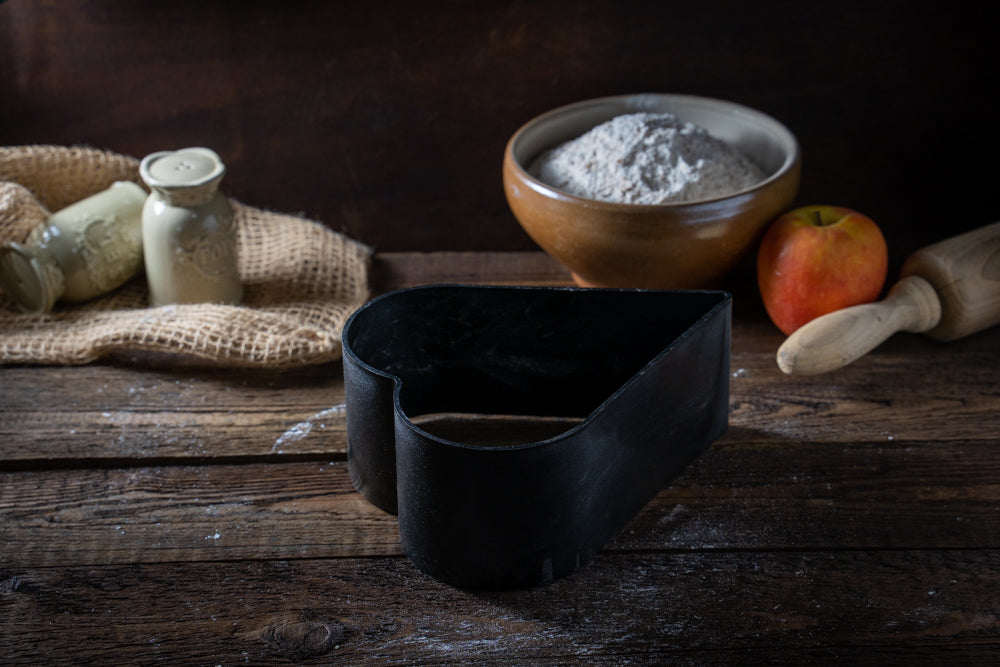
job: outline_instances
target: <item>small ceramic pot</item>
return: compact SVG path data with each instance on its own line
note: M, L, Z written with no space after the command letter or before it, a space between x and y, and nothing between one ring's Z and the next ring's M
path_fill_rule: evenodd
M239 303L242 298L242 288L238 274L236 241L232 207L226 197L217 190L226 167L215 152L206 148L188 148L183 150L158 152L145 157L140 164L140 175L152 191L145 203L142 214L143 250L152 306L194 303Z
M120 181L103 191L52 214L45 223L32 230L24 243L9 242L0 247L0 284L25 312L42 313L51 311L57 301L82 302L111 291L142 271L141 213L147 194L137 183Z

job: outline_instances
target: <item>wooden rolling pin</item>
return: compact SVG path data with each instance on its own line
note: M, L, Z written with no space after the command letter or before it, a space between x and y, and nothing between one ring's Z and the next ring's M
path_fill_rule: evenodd
M901 269L901 277L882 301L839 310L813 320L791 334L778 350L777 364L785 374L818 374L837 369L856 360L899 331L921 333L940 341L955 340L1000 323L1000 221L923 248L908 258Z

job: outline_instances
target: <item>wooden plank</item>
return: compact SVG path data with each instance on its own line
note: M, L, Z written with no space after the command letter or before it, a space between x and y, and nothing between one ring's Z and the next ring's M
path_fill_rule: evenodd
M138 366L93 364L74 368L20 366L0 369L0 467L76 465L85 460L91 465L104 461L110 466L138 460L213 459L269 457L281 455L323 457L346 452L343 381L340 363L302 368L294 372L253 372L195 368L177 369Z
M1000 468L996 450L1000 421L999 330L944 345L901 334L852 367L814 378L784 377L772 358L782 339L751 301L738 301L734 312L730 429L662 492L592 561L568 579L530 591L498 594L461 592L421 575L400 552L396 519L368 504L350 485L344 457L343 387L337 363L278 373L175 367L166 359L119 359L77 368L0 367L0 647L4 663L212 664L293 662L371 664L778 662L987 662L1000 646L1000 599L994 594L1000 564ZM549 266L536 255L489 267L470 254L439 265L436 257L390 257L386 286L419 283L424 275L462 283L517 274L544 282ZM425 425L456 439L526 438L554 424L518 421L500 433L495 420L457 417Z
M164 463L209 459L304 457L319 460L347 451L342 377L339 363L305 368L292 373L276 373L95 364L77 368L0 367L0 468L20 468L44 465L119 465L146 459ZM805 378L783 376L773 362L772 338L760 324L735 324L730 386L731 406L729 438L750 443L774 441L881 442L948 442L996 437L1000 430L1000 370L994 345L1000 341L1000 331L989 331L974 339L939 347L919 337L911 337L833 374ZM913 358L920 358L924 381L913 381Z
M147 461L166 463L205 460L304 458L319 460L347 451L340 363L279 372L217 369L178 365L170 358L131 358L80 367L0 367L0 469L87 464L112 466ZM782 376L773 357L783 338L762 316L754 297L737 298L733 334L730 437L749 442L778 440L874 441L957 441L1000 432L1000 367L995 356L1000 334L997 328L945 346L918 336L900 334L851 367L826 375L807 378ZM376 256L377 292L427 282L492 282L554 284L567 281L565 272L543 253L391 253ZM913 382L914 358L920 360L922 382Z
M372 280L377 292L385 292L406 287L429 284L471 284L565 286L573 286L570 272L544 252L440 252L430 253L396 252L375 254L372 267Z
M722 438L653 499L606 549L612 551L680 551L706 549L769 550L794 549L900 549L927 548L1000 549L1000 464L995 455L996 443L869 443L769 442L754 446ZM395 518L371 506L351 485L344 461L259 464L178 466L5 472L0 490L0 544L4 545L4 563L10 566L119 563L345 556L395 556L401 554Z
M84 460L91 464L116 465L143 460L166 463L208 459L300 457L320 459L346 452L346 425L340 368L330 368L282 383L248 384L237 375L227 384L225 376L214 372L177 375L157 371L91 366L76 370L72 383L66 383L64 369L2 369L4 406L0 412L0 468L75 465ZM834 378L784 378L768 359L734 355L731 388L730 439L751 443L766 441L891 442L898 440L947 442L975 439L1000 432L1000 375L992 355L967 355L962 371L947 363L953 354L941 360L933 382L915 383L907 380L906 359L877 355L857 369L846 369Z
M932 19L924 12L902 11L899 4L847 1L815 8L786 2L778 15L748 3L728 2L717 11L679 14L669 3L649 4L634 12L603 2L577 2L570 13L563 2L501 3L457 3L440 12L415 3L355 3L348 12L335 3L299 0L295 11L276 17L264 3L242 3L237 13L214 3L131 3L112 0L4 2L0 34L0 144L47 142L107 147L141 157L152 149L210 142L228 164L224 190L239 200L280 211L301 211L376 247L397 249L528 248L533 244L513 218L502 193L500 168L505 141L527 119L566 103L621 92L684 90L737 101L770 113L794 130L807 160L800 201L845 201L870 215L884 227L895 260L913 245L994 220L997 212L988 196L993 180L987 168L927 169L926 164L970 165L1000 150L1000 139L990 132L977 133L974 140L927 140L948 127L991 127L993 111L968 89L996 74L992 12L967 13L960 3L938 6ZM198 94L162 98L144 94L154 81L165 90L198 90ZM182 53L161 35L163 25L188 35ZM841 35L851 35L853 44L879 44L877 65L868 49L844 49ZM683 61L698 67L665 75L664 68ZM784 66L792 52L801 68Z
M608 548L639 549L820 549L999 548L1000 544L1000 464L996 456L996 443L979 441L947 443L897 441L882 443L773 442L750 446L723 438L706 451L677 479L661 492Z
M38 565L118 563L379 555L400 555L396 518L374 507L353 489L343 462L268 465L176 466L112 469L6 472L0 494L0 544L4 544L4 564Z
M842 658L874 663L891 658L956 659L986 665L1000 648L1000 608L994 595L1000 552L994 550L878 551L746 553L604 554L570 577L533 590L501 593L459 591L422 575L405 559L321 559L3 569L0 573L0 645L6 664L92 663L259 664L271 662L371 664L504 664L739 663L770 660L795 663Z
M1000 347L1000 329L991 330L975 340L959 341L946 347L933 345L924 338L910 337L885 350L878 351L848 367L826 375L786 377L776 368L772 348L750 348L737 337L748 329L735 326L730 385L731 399L730 423L733 429L755 431L763 438L798 441L883 441L904 440L945 442L958 440L1000 437L1000 362L997 352Z

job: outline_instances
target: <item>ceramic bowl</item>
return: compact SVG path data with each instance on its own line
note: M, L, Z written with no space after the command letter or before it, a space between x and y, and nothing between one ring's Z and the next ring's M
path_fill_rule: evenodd
M764 113L730 102L694 96L670 94L639 94L591 99L555 109L528 121L512 135L506 146L503 164L503 184L507 201L518 222L538 245L570 270L579 286L667 289L691 289L717 287L725 277L756 244L769 223L790 207L798 192L801 168L800 148L795 137L784 125ZM637 112L668 112L705 128L709 133L735 147L764 170L766 179L750 188L721 197L697 201L651 205L613 203L575 196L546 184L527 173L531 164L543 151L580 136L592 128L619 115Z

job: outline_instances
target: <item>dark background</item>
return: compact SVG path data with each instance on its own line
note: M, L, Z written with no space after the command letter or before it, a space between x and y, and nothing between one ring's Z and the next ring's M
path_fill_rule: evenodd
M382 250L530 250L536 248L510 214L502 193L500 167L505 140L526 120L555 106L597 96L641 92L678 92L730 99L763 110L787 124L799 137L805 159L800 203L834 203L864 211L884 227L893 263L925 243L1000 219L994 186L998 140L991 98L997 83L996 10L903 2L437 2L249 2L96 0L10 0L0 5L0 144L81 144L139 156L158 150L204 144L218 151L230 169L222 187L229 195L262 208L307 215Z

